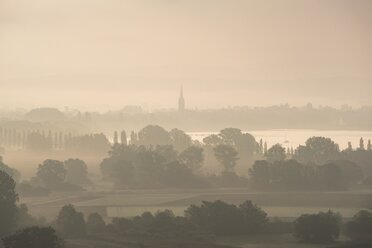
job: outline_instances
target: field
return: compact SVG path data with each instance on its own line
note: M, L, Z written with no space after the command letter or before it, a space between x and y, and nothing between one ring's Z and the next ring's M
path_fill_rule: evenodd
M173 241L171 240L154 240L150 239L128 240L124 237L109 239L111 238L88 240L90 239L67 240L66 245L67 248L136 248L144 247L159 248L172 248L176 247L189 248L332 248L341 247L348 242L345 238L341 237L339 241L329 244L306 244L297 242L293 236L289 234L283 234L281 235L266 235L244 236L228 236L216 237L215 244L205 243L192 243L186 240Z
M258 235L252 236L243 236L225 237L221 237L217 238L216 243L223 245L231 245L236 247L247 248L328 248L337 246L345 242L345 240L342 236L339 241L335 243L331 244L306 244L297 242L293 236L289 234L285 234L281 235L266 235L262 236Z
M245 189L205 189L201 190L127 190L103 192L91 192L55 193L48 197L28 198L21 198L23 203L27 204L31 213L37 216L43 215L49 219L53 219L61 207L66 204L74 204L78 209L86 214L93 212L97 212L109 219L113 217L128 217L138 215L146 211L155 212L159 210L170 209L177 215L183 215L184 210L191 204L199 204L204 200L210 201L221 200L234 204L239 204L246 200L251 200L266 211L270 217L278 217L284 219L292 219L304 213L313 213L330 209L339 212L346 218L351 218L358 210L372 207L372 193L366 192L309 192L305 193L281 192L266 193L260 192L249 192Z
M193 242L186 240L163 240L147 238L143 238L129 239L129 241L127 237L101 237L103 238L85 239L74 239L66 240L65 244L67 248L146 248L144 247L151 248L236 248L229 245L221 244L217 244L202 242Z
M22 202L27 204L31 213L36 216L45 216L50 222L54 219L62 206L66 204L72 204L86 216L90 213L99 212L109 223L113 217L129 217L141 214L146 211L154 212L170 208L177 215L183 215L185 209L191 204L199 204L204 200L212 201L221 200L234 204L239 204L246 200L251 200L266 211L271 218L278 217L282 220L292 221L300 215L306 213L314 213L331 209L341 213L346 220L362 209L372 207L372 191L319 192L250 192L244 188L199 189L177 190L172 189L154 190L108 190L110 187L100 187L100 191L92 189L88 191L67 193L54 193L47 197L27 198L21 197ZM233 248L237 247L244 248L332 248L345 243L342 238L337 243L328 245L316 244L306 244L298 243L291 234L272 234L263 236L258 235L252 236L217 237L214 244L197 244L186 241L180 243L168 241L148 240L128 241L124 239L120 240L113 239L95 240L86 239L80 240L67 240L66 248L138 248L142 247L161 248L171 248L175 247L190 248Z

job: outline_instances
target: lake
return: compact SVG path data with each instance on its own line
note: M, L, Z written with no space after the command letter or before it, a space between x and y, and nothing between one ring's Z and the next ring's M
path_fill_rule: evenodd
M365 147L370 139L372 140L372 131L339 130L335 131L323 130L260 130L258 131L243 131L249 133L253 135L256 139L256 141L262 140L267 142L268 146L269 147L277 143L281 144L285 147L291 147L295 148L300 145L303 145L309 137L317 136L321 136L330 138L334 141L339 145L341 149L347 148L347 145L349 141L351 142L353 147L355 148L359 146L359 141L362 136L365 141ZM187 134L191 136L195 140L201 141L209 135L214 134L218 134L218 132L188 132Z

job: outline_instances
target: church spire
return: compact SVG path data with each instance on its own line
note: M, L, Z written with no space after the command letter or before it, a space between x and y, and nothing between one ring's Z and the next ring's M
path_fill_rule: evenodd
M178 103L178 110L179 112L183 112L185 109L185 101L183 93L183 86L181 85L179 98Z

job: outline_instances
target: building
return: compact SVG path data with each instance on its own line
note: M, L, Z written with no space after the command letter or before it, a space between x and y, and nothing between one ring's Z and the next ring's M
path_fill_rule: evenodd
M183 94L183 87L181 86L179 98L178 103L178 110L179 112L183 112L185 109L185 100Z

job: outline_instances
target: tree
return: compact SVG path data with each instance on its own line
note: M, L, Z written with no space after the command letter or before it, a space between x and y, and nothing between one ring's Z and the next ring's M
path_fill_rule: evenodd
M138 135L133 131L132 130L130 137L130 144L133 145L137 145L138 141Z
M43 163L39 165L37 172L37 179L38 179L46 186L51 189L61 189L61 186L63 186L65 178L66 172L63 162L56 160L46 159Z
M214 148L214 153L217 160L223 165L226 172L233 172L237 161L238 161L239 157L238 158L238 153L235 149L235 148L229 145L219 145Z
M122 145L127 145L127 136L125 130L123 130L122 132L121 130L120 140Z
M192 205L187 209L185 211L185 217L192 223L200 227L217 235L224 234L222 235L235 234L250 234L259 232L263 226L268 221L266 213L251 202L249 201L244 202L238 206L226 203L218 200L213 202L203 201L200 206Z
M267 152L266 156L267 160L271 163L277 161L281 161L285 160L286 157L285 148L281 147L283 146L279 144L275 144L277 145L273 145Z
M326 212L320 212L317 214L306 214L302 215L295 220L294 225L294 236L301 241L309 243L325 243L334 241L339 236L340 230L340 226L341 216L331 211Z
M53 228L49 227L38 227L34 226L34 227L25 228L8 237L4 238L4 244L5 248L63 248L64 246L62 239L58 236Z
M349 140L348 145L347 151L352 151L353 150L351 142Z
M270 185L272 173L271 172L270 164L265 160L256 160L252 167L252 168L249 169L249 175L254 187L256 187L260 189L267 189Z
M97 213L93 213L88 216L88 217L86 225L87 233L91 234L95 234L104 232L106 227L106 225L102 217Z
M367 151L372 151L372 146L370 138L368 141L367 147Z
M372 242L372 212L367 210L362 210L357 213L357 214L353 216L352 220L347 223L346 227L347 231L347 235L354 241L363 242Z
M192 140L190 136L188 135L183 131L175 128L176 129L172 129L169 133L171 137L173 147L179 152L181 152L188 148L188 147L192 145Z
M118 144L118 133L116 130L114 133L113 142L115 144L113 145Z
M149 125L141 129L138 133L138 141L140 145L148 146L164 145L168 145L172 144L170 134L163 128L159 126L155 125Z
M157 145L154 150L154 154L155 153L160 157L161 157L163 163L170 163L176 161L178 153L177 152L172 145Z
M264 143L264 153L265 157L268 151L268 146L266 140Z
M179 160L186 165L186 166L194 171L198 171L201 167L204 160L203 149L203 148L195 146L190 146L182 152L179 156Z
M242 216L239 212L238 208L234 205L226 203L222 201L215 201L213 202L203 201L201 206L192 205L188 207L185 211L185 216L190 222L195 224L217 235L221 235L222 234L226 235L231 234L237 234L241 228L242 220Z
M336 165L341 171L343 179L347 181L344 183L354 184L358 183L363 180L364 175L363 174L363 170L357 164L352 162L348 160L334 160L336 161L331 161L328 163Z
M15 190L16 183L11 176L4 172L0 170L0 237L8 234L13 231L16 226L17 220L17 214L18 210L16 204L18 200L18 196Z
M49 130L47 138L49 144L52 144L52 149L54 145L55 148L56 146L56 142L55 144L56 140L55 138L54 140L54 144L53 142L52 131Z
M113 231L118 233L123 234L127 232L131 229L133 229L133 222L131 219L127 218L115 218L112 220L112 224L108 227L110 227L110 231L113 230Z
M59 140L58 145L58 149L62 150L63 146L63 136L62 132L59 132L59 135L58 142Z
M248 233L255 233L262 229L263 225L267 223L268 221L267 213L260 208L256 205L251 202L251 201L248 200L239 205L239 210L241 211L243 218L244 222L243 224L245 228Z
M58 149L58 134L56 131L54 134L54 141L51 135L50 137L50 141L52 145L52 147L55 147L53 148ZM49 136L48 139L49 141Z
M364 150L365 150L364 142L363 138L360 138L359 149L363 151Z
M156 146L156 148L141 146L126 146L120 145L118 146L114 146L110 152L110 157L104 159L100 165L102 173L106 179L112 180L116 185L121 187L140 188L169 187L193 187L200 182L199 178L185 165L181 163L177 160L177 153L171 145Z
M170 210L167 209L163 211L159 211L155 213L152 224L153 228L153 229L157 229L157 232L168 232L175 228L175 217L174 213Z
M106 158L102 161L100 165L101 171L105 179L111 180L117 185L131 185L135 181L134 174L134 159L136 156L136 146L125 146L121 145L119 146L114 146L110 152L110 157Z
M239 140L243 134L241 130L236 128L226 128L222 130L221 130L219 135L225 144L228 144L233 146L237 145L238 142L239 144Z
M208 136L204 138L203 139L203 143L208 146L214 147L218 145L222 144L223 141L222 140L220 136L215 134L213 134Z
M9 175L16 181L18 181L20 177L20 175L19 171L16 171L18 170L12 168L7 165L2 161L2 157L0 155L0 171L6 172Z
M299 146L296 151L294 158L300 162L305 164L312 163L316 164L321 165L325 163L330 160L334 160L338 159L340 155L339 146L335 142L328 138L322 137L311 137L305 142L305 146Z
M263 155L264 153L264 146L263 141L264 140L260 139L259 144L259 154Z
M347 180L340 167L333 163L329 163L321 166L320 165L317 172L319 176L319 184L326 190L346 190L348 185L348 184Z
M88 168L86 164L83 160L77 159L69 159L64 162L64 167L66 172L65 177L65 181L72 184L80 185L89 184L90 182L89 178L88 177Z
M247 133L242 133L241 129L233 128L226 128L222 130L221 130L219 135L222 139L223 143L226 144L233 146L240 154L246 154L250 156L256 151L257 143L255 139L251 134Z
M17 229L21 228L30 227L38 224L38 220L31 215L29 214L27 205L26 204L22 204L18 207L17 216Z
M83 215L82 213L76 211L73 205L65 205L60 211L57 217L56 223L56 227L58 231L63 237L70 238L77 238L85 236L86 232L86 227Z
M109 141L105 135L101 133L95 133L97 134L92 134L72 137L68 139L65 143L67 150L69 150L78 153L83 153L95 155L100 154L107 154L111 147L111 145Z
M48 138L45 137L41 134L37 132L32 132L34 133L30 133L27 138L27 142L26 147L30 150L36 152L46 152L51 150L53 145Z

